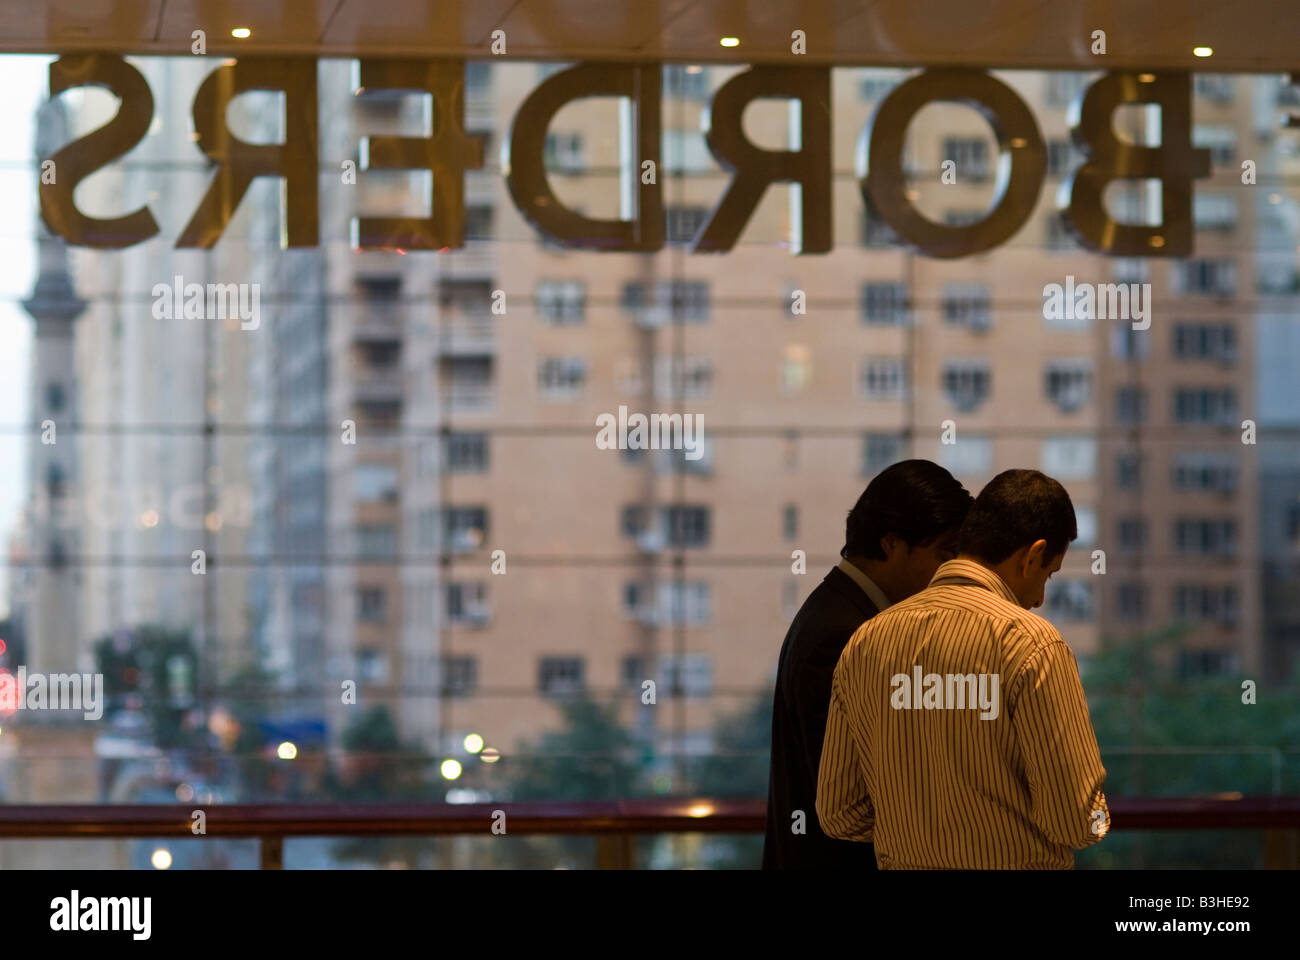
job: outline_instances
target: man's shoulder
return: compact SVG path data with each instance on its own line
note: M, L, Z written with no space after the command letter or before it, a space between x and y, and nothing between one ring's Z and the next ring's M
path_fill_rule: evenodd
M810 658L819 661L831 651L836 657L857 629L872 618L873 612L856 604L828 580L824 580L813 591L800 608L790 626L783 643L783 659L789 669L796 669Z
M1054 643L1064 642L1058 630L1045 618L984 588L964 585L940 585L929 587L883 611L859 628L850 643L857 644L874 635L886 635L896 629L899 623L914 619L919 615L942 613L948 611L985 621L990 631L1005 638L1019 641L1029 653L1034 653Z

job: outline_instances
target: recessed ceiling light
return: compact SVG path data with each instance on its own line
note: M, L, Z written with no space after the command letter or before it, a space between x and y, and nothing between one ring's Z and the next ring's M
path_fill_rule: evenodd
M247 27L237 27L231 30L232 37L239 39L245 39L251 37L251 29Z
M734 37L724 37L720 39L720 46L731 48L739 46L740 42L738 38Z
M1198 46L1193 49L1193 53L1196 57L1203 58L1207 58L1213 55L1213 48L1206 46Z
M1153 83L1156 78L1154 73L1141 73L1138 78L1140 82L1147 83Z
M685 73L693 75L701 73L703 68L699 65L691 65L686 67Z

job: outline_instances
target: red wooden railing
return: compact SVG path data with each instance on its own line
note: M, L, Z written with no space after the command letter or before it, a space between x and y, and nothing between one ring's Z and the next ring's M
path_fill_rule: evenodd
M655 798L640 800L466 804L301 804L0 806L0 839L37 838L82 839L192 837L193 811L203 809L207 836L260 838L262 868L275 870L282 865L283 838L294 836L460 835L489 833L495 811L505 811L510 835L586 835L598 837L597 866L620 869L633 866L633 837L648 834L692 833L757 834L764 830L764 799ZM1256 797L1220 795L1203 797L1108 798L1112 830L1180 830L1249 829L1266 831L1265 854L1268 866L1300 867L1300 796Z

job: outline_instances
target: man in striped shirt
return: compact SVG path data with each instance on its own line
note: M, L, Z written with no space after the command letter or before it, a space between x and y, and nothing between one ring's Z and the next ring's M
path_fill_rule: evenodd
M768 805L762 867L769 870L876 870L876 859L871 845L828 838L818 826L815 807L819 763L834 669L845 646L861 624L889 606L926 588L941 563L956 556L957 533L974 498L946 469L930 461L915 459L892 464L872 480L847 516L842 559L808 597L793 620L780 651L774 692Z
M1074 508L1062 485L1036 470L1010 470L996 476L979 494L959 533L957 557L938 568L928 588L861 625L845 648L834 672L815 805L824 833L840 839L873 842L880 869L1072 869L1073 851L1099 841L1110 827L1103 787L1105 775L1073 653L1050 623L1029 611L1042 604L1047 580L1060 568L1069 542L1078 536Z

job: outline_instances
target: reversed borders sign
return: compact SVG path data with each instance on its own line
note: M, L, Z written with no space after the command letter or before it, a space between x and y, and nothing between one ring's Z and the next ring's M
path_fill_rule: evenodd
M864 202L910 247L930 257L955 258L986 252L1013 236L1031 215L1045 178L1046 148L1031 110L1015 91L986 71L942 68L922 71L899 84L879 104L860 136L855 170ZM664 247L663 199L657 174L660 160L662 64L581 63L545 78L520 104L503 147L502 164L512 202L541 235L567 247L600 251L653 252ZM1086 159L1061 186L1057 202L1067 227L1084 248L1113 256L1185 257L1193 251L1192 182L1210 174L1210 150L1191 145L1192 74L1185 72L1143 73L1107 72L1083 91L1070 107L1071 135ZM723 195L689 246L691 253L731 250L767 187L782 183L795 186L790 246L798 254L826 253L832 248L831 67L755 66L732 77L716 91L702 119L705 141L716 162L732 175ZM282 179L285 245L294 248L319 244L316 58L228 61L203 79L191 110L197 146L216 166L208 189L176 242L177 249L215 246L255 177ZM352 244L362 250L429 251L464 247L464 173L483 167L483 144L464 130L464 60L359 60L359 84L366 91L395 91L432 96L434 128L428 137L378 136L363 138L363 169L430 171L433 209L403 217L355 217ZM41 213L49 229L73 245L109 249L130 247L154 237L160 229L147 205L117 218L91 218L75 207L74 190L84 178L132 150L149 131L154 99L145 77L122 57L108 54L65 54L50 65L50 96L81 86L103 86L121 100L111 121L54 153L55 177L40 183ZM909 123L922 106L941 101L965 104L982 113L999 146L994 205L981 221L961 226L940 225L922 216L907 197L901 156ZM561 204L549 185L544 163L545 134L560 107L587 96L620 99L620 217L591 219ZM255 144L238 139L225 125L226 107L237 96L252 90L284 93L286 137L283 143ZM743 133L741 118L749 102L775 98L797 105L797 146L783 151L758 148ZM1147 226L1114 221L1103 203L1104 187L1114 180L1156 180L1160 183L1162 223ZM1160 106L1159 146L1136 145L1117 138L1110 122L1117 107L1133 104Z

